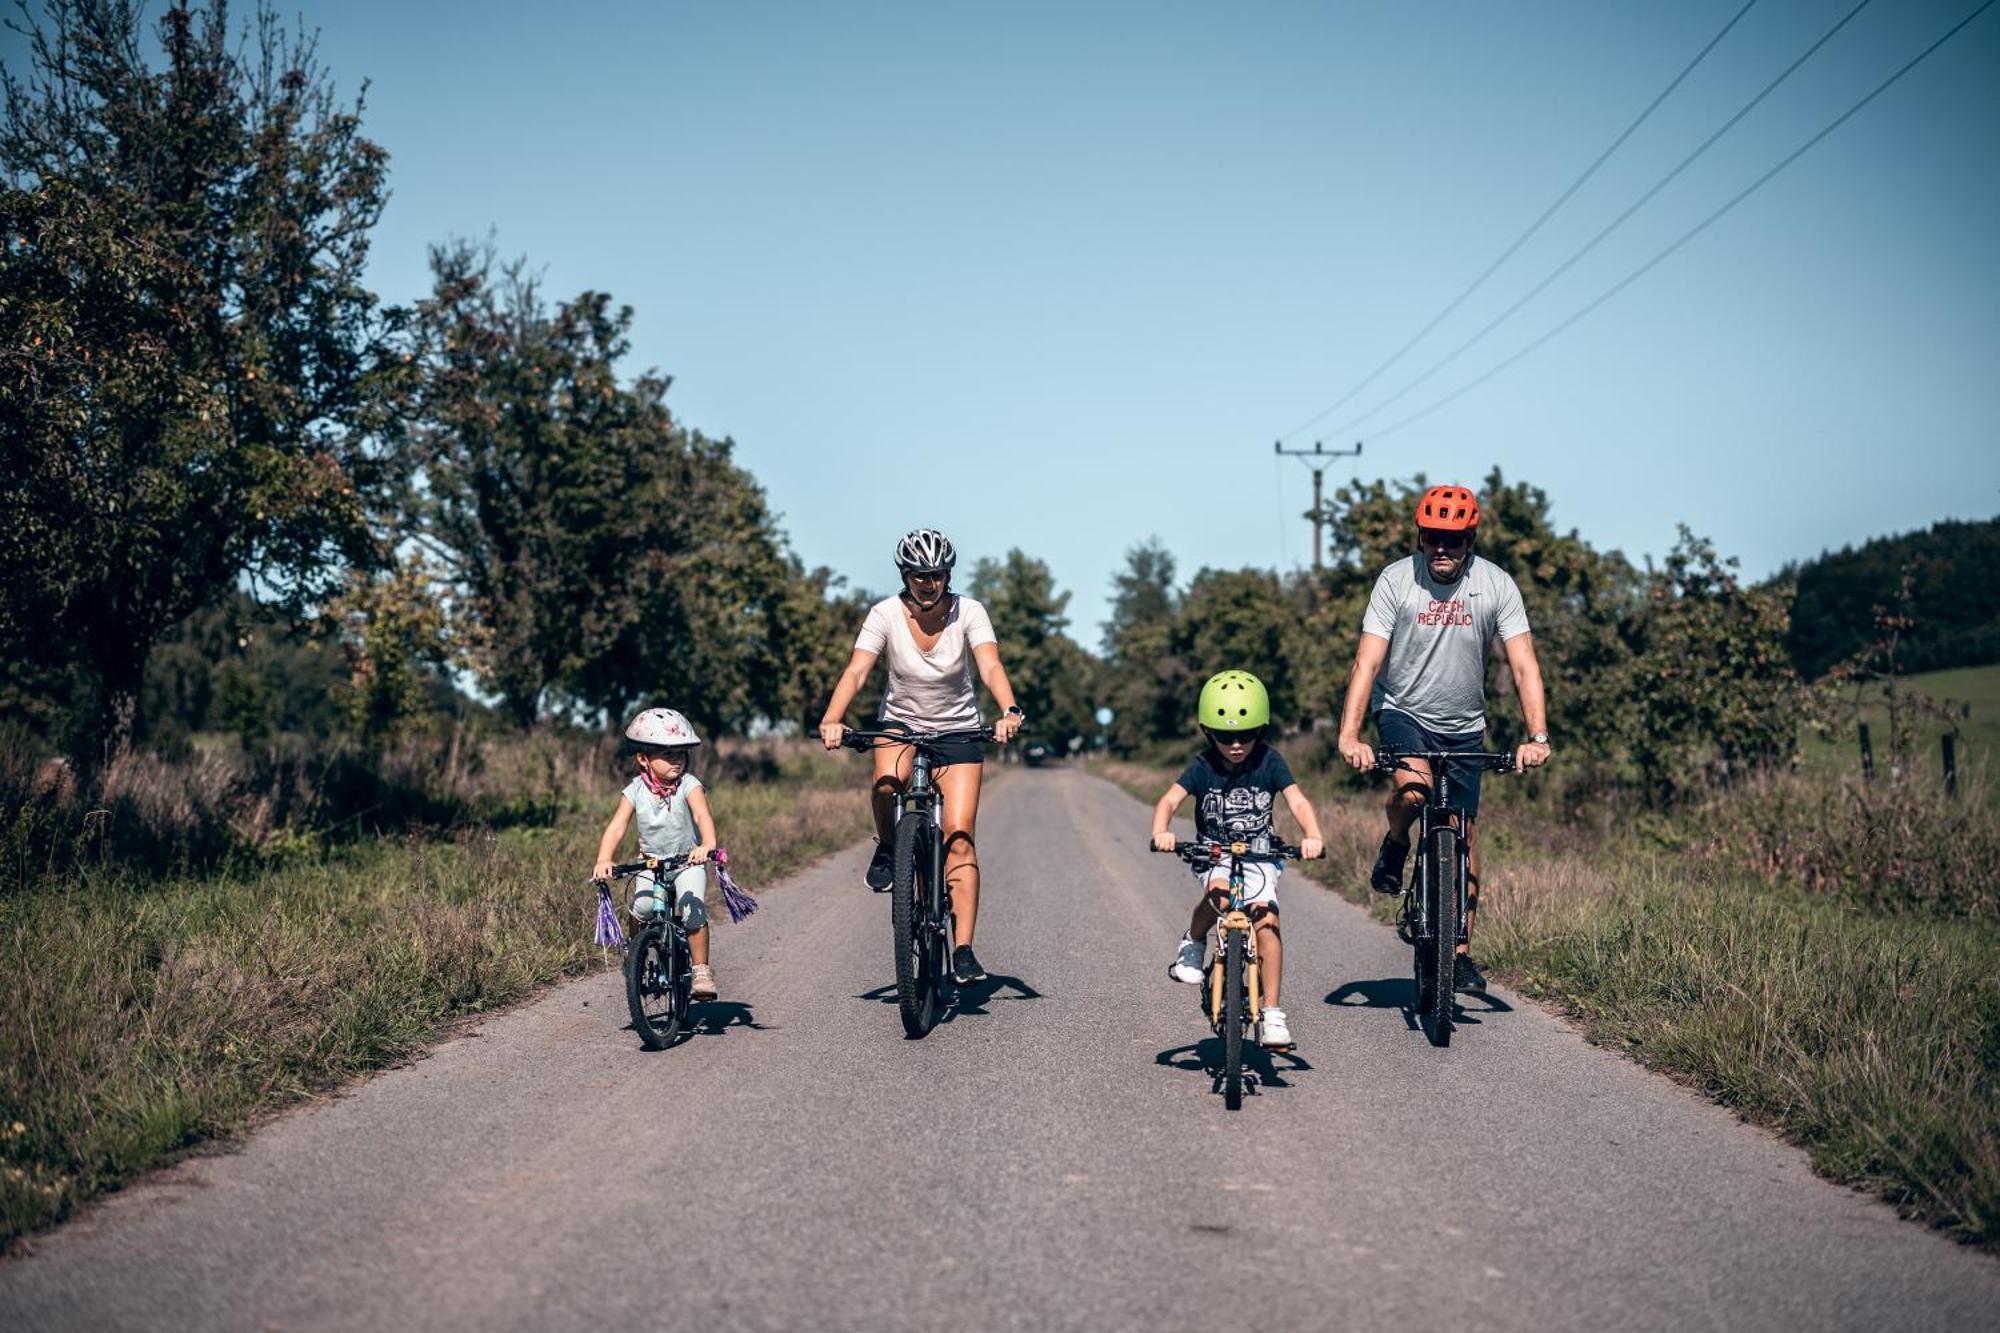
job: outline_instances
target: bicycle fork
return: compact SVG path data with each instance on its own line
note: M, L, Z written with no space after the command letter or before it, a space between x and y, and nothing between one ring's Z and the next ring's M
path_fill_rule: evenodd
M1248 914L1241 909L1232 909L1217 922L1219 948L1211 969L1210 1012L1212 1026L1219 1029L1224 1022L1225 1004L1225 967L1224 962L1229 934L1234 931L1242 932L1245 939L1245 981L1248 1017L1252 1023L1261 1022L1261 982L1256 945L1256 934Z

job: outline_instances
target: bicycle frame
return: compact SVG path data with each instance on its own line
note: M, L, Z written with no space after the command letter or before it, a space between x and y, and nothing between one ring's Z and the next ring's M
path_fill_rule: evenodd
M1261 1021L1261 980L1254 925L1249 916L1243 898L1244 874L1242 852L1248 851L1247 844L1235 843L1224 849L1230 860L1228 909L1219 915L1215 928L1221 946L1210 969L1210 1024L1219 1031L1225 1020L1225 1005L1223 954L1229 933L1239 931L1245 934L1245 965L1246 1011L1251 1024Z

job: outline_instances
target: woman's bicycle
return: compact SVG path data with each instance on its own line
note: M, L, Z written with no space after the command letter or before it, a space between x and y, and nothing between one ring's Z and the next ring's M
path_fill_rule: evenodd
M1477 766L1503 773L1515 769L1513 755L1478 752L1378 751L1375 767L1378 772L1417 771L1406 761L1423 760L1430 766L1432 793L1421 809L1419 828L1413 840L1415 865L1403 895L1397 934L1413 947L1417 1015L1435 1046L1448 1046L1455 1019L1454 981L1458 946L1468 940L1466 915L1469 902L1469 850L1463 834L1462 810L1454 803L1451 776L1454 765Z
M691 1003L692 965L688 936L677 909L656 912L628 941L623 966L630 1017L645 1049L656 1050L669 1046L686 1027ZM647 870L655 874L656 894L669 905L674 902L673 877L690 863L687 854L670 858L646 858L612 866L610 878L621 879ZM601 894L609 895L605 881L597 881Z
M1299 849L1270 836L1251 842L1178 841L1173 851L1205 878L1210 870L1226 858L1229 864L1228 905L1219 915L1213 931L1216 943L1202 991L1202 1006L1223 1045L1222 1086L1227 1109L1240 1109L1243 1085L1242 1062L1244 1038L1253 1036L1262 1013L1261 988L1254 927L1244 901L1244 865L1249 862L1276 862L1300 857Z
M944 873L945 846L941 831L938 793L932 773L939 746L972 740L990 743L994 738L991 727L921 734L896 730L848 730L841 741L844 747L866 752L879 742L910 745L915 749L911 777L896 797L892 851L891 905L898 1005L904 1030L911 1039L927 1036L954 994L951 965L956 926Z

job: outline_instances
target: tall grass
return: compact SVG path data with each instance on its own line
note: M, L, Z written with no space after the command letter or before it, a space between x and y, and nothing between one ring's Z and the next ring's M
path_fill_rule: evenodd
M34 882L0 899L0 1242L64 1217L85 1199L288 1100L409 1055L454 1017L514 1002L554 978L605 965L605 955L588 944L593 898L583 884L618 778L599 766L565 794L566 816L547 826L466 825L441 836L410 835L335 846L324 856L233 862L221 872L155 874L105 861ZM819 755L754 747L709 763L718 830L744 883L754 890L858 836L865 826L865 792L849 767ZM726 967L730 946L725 925L716 960Z
M1590 1037L1684 1080L1798 1143L1830 1178L1875 1190L1904 1210L1975 1244L2000 1247L2000 926L2000 840L1993 803L1973 789L1952 800L1933 784L1862 786L1785 773L1744 782L1674 819L1630 816L1614 801L1558 817L1563 794L1552 784L1539 802L1505 779L1489 779L1480 832L1484 875L1475 945L1481 960L1509 983L1577 1017ZM1395 902L1364 887L1384 827L1380 795L1356 797L1337 776L1306 779L1328 843L1328 859L1302 868L1387 919ZM1106 761L1098 770L1149 803L1171 782L1174 770Z

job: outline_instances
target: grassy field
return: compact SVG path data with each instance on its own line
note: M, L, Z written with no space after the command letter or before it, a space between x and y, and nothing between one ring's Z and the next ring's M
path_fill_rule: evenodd
M1900 687L1949 706L1950 720L1920 713L1912 725L1912 760L1916 771L1927 780L1942 780L1941 736L1955 729L1961 777L1976 770L1990 778L2000 774L1995 765L2000 753L2000 664L1925 673L1907 677ZM1857 775L1860 771L1859 742L1854 725L1843 724L1839 735L1829 739L1809 730L1801 735L1801 758L1808 771L1823 776ZM1879 684L1864 688L1856 721L1867 721L1878 772L1886 772L1889 762L1888 713ZM2000 783L1987 783L1989 799L2000 793Z
M407 1057L460 1017L518 1001L554 979L607 965L607 955L589 944L595 898L583 883L616 788L603 774L544 825L497 830L473 824L449 833L362 841L319 856L191 877L77 872L0 897L0 1244L64 1217L90 1197L302 1096ZM739 880L753 892L864 832L865 787L854 765L801 748L759 779L711 786L718 829ZM717 968L728 968L731 928L718 908Z
M1980 874L1983 891L1945 911L1935 900L1885 904L1874 882L1848 886L1828 875L1817 893L1795 878L1758 872L1760 828L1733 824L1741 804L1695 814L1678 836L1664 828L1603 833L1556 823L1537 808L1498 808L1482 823L1488 867L1474 949L1496 978L1575 1017L1591 1041L1617 1048L1788 1136L1831 1179L1874 1190L1903 1210L1984 1248L2000 1247L2000 932L1990 908L1996 846L1992 805L1949 803L1934 795L1924 819L1971 821L1973 837L1916 841L1945 844L1943 858L1974 846L1971 870L1945 860L1943 874L1903 868L1914 885ZM1366 890L1362 881L1382 833L1381 803L1306 778L1328 842L1328 859L1301 869L1387 920L1394 902ZM1865 859L1873 845L1853 791L1800 774L1783 779L1770 804L1780 810L1816 808L1852 840L1819 855ZM1103 761L1097 770L1150 804L1172 779L1172 770Z

